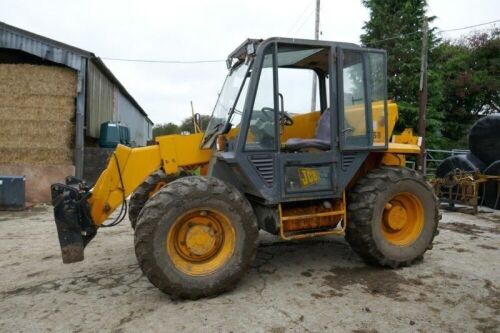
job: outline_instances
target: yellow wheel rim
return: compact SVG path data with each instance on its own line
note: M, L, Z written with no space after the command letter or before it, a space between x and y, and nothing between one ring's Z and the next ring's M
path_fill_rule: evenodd
M178 218L168 232L166 243L166 249L168 254L176 268L186 274L193 276L198 276L207 275L215 271L225 265L234 252L235 244L235 231L229 219L222 213L216 210L209 208L203 208L189 211Z
M388 242L394 245L405 246L412 244L420 235L423 229L424 223L424 210L420 199L411 193L404 192L396 195L388 201L385 205L383 214L381 227L383 235Z

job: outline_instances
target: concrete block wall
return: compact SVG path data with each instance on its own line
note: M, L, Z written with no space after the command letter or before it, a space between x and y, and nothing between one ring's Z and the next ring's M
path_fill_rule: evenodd
M83 178L89 185L93 185L97 180L99 176L106 167L109 159L111 155L115 149L113 148L85 147L84 152L84 163Z

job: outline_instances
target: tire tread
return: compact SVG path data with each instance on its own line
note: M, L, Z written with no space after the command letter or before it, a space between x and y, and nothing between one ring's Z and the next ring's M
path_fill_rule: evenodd
M403 180L410 179L418 182L424 186L432 195L435 203L434 208L434 217L436 221L434 229L427 250L432 248L432 243L434 238L438 233L437 227L441 216L439 212L438 200L434 193L430 184L426 181L424 176L412 169L397 167L381 167L371 171L358 181L348 196L349 200L347 209L348 211L348 220L346 234L346 239L354 251L366 262L370 264L396 268L410 265L423 257L423 253L412 260L402 261L393 260L386 257L377 247L371 231L373 215L376 199L380 192L385 191L389 182L395 184Z

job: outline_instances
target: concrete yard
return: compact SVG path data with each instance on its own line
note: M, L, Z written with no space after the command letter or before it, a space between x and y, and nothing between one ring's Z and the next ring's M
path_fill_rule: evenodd
M86 261L76 264L63 266L50 206L39 206L25 212L0 212L0 332L75 332L120 331L139 332L325 332L500 332L500 212L482 212L477 217L460 213L444 212L434 249L426 254L424 261L408 268L392 270L366 266L341 237L329 237L299 242L283 242L270 235L262 234L257 258L252 268L235 290L215 298L192 301L173 301L150 284L137 265L133 247L133 233L127 220L117 227L101 230L86 251Z

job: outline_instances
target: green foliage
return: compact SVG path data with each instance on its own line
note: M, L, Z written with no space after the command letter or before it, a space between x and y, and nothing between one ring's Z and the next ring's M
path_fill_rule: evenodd
M389 97L397 101L406 101L412 103L416 101L418 97L421 46L422 42L422 25L425 17L430 23L434 18L425 16L426 6L426 0L363 0L363 3L371 12L369 21L364 24L365 33L361 35L361 41L364 45L388 50L388 83ZM429 47L435 45L435 39L431 30L430 34Z
M430 28L429 32L428 79L428 101L426 146L432 148L466 148L468 131L473 122L480 116L492 112L499 112L500 100L500 33L498 28L488 33L474 34L460 41L440 41ZM398 103L400 116L396 129L400 130L406 127L416 128L418 121L418 96L420 77L422 34L422 22L426 19L431 23L436 17L426 17L427 0L363 0L363 4L370 10L370 18L364 25L365 33L361 35L361 42L366 46L386 49L388 56L388 89L389 97Z
M159 124L154 126L153 129L153 137L155 137L165 135L176 134L180 134L180 130L179 126L173 123L169 122L170 123Z
M446 121L443 125L441 131L446 140L446 145L455 148L457 142L461 144L465 142L470 127L480 116L500 111L500 29L495 29L486 33L476 33L458 41L445 41L433 50L436 61L436 66L446 84L442 86L443 99L438 108L444 114Z
M162 124L158 124L153 127L153 137L161 136L163 135L180 134L184 132L194 133L194 129L192 117L187 117L182 121L180 126L174 123L170 122ZM209 115L201 115L200 120L201 124L200 125L201 129L204 130L208 124L210 117Z
M433 21L435 17L426 17L426 10L427 4L426 0L363 0L363 4L370 10L370 20L364 24L365 33L361 35L361 41L365 46L386 49L388 57L388 97L398 103L400 116L396 130L401 130L408 127L416 128L418 121L418 95L420 79L422 39L422 27L424 20ZM441 84L438 76L429 68L428 76L429 104L427 116L427 135L426 142L430 145L437 144L440 140L439 130L442 116L433 105L440 100L441 96L438 89ZM429 32L428 44L431 49L438 41L431 28Z
M194 133L194 128L193 121L192 117L188 117L183 120L179 128L181 132L185 132ZM210 119L210 115L201 115L200 118L200 128L201 128L203 132L206 128Z

